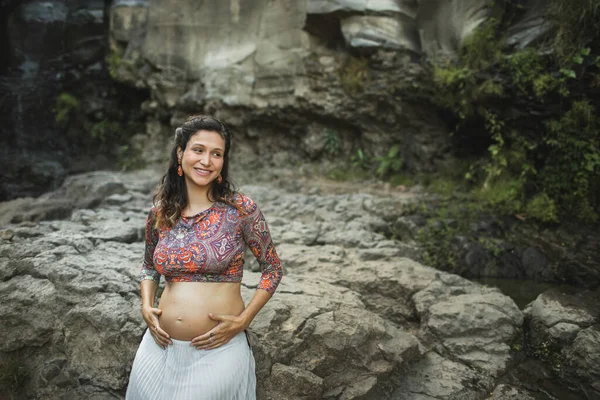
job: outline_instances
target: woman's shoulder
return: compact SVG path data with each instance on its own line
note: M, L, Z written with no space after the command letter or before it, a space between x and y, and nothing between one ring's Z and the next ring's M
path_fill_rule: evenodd
M243 211L248 214L253 213L257 208L256 204L252 198L239 192L235 192L231 198L233 203L235 204L237 208Z
M148 211L148 215L154 218L156 218L157 215L159 211L159 209L158 205L154 204L153 204Z

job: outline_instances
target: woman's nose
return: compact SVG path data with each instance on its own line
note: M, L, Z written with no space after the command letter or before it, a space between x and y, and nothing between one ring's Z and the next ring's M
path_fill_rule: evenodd
M210 163L210 154L207 152L205 152L205 153L201 155L200 160L201 164L205 165L209 165Z

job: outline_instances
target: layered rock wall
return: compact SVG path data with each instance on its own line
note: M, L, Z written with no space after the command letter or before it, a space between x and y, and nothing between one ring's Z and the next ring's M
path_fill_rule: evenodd
M300 164L309 160L323 162L326 167L361 151L373 160L386 154L393 145L400 145L405 167L410 171L432 171L444 166L449 157L449 128L438 116L427 90L428 82L420 82L424 58L455 55L469 35L484 22L498 14L498 2L483 0L420 1L414 0L382 1L314 0L290 1L204 1L115 0L107 4L98 0L83 2L30 0L20 4L8 2L3 47L7 49L0 84L10 93L8 101L2 101L4 159L9 178L2 188L2 198L9 199L29 194L36 195L58 186L67 173L90 168L88 154L77 160L71 160L84 152L95 123L117 116L122 124L142 113L146 131L121 127L119 135L131 140L131 150L141 150L144 162L163 161L162 151L174 128L188 113L213 112L235 128L237 158L249 166ZM524 11L508 28L509 42L519 48L533 43L549 29L542 19L544 2L530 0L519 2ZM60 92L74 92L78 99L76 124L57 124L55 105ZM104 82L109 76L137 90L131 91ZM106 164L107 160L94 154L94 165Z

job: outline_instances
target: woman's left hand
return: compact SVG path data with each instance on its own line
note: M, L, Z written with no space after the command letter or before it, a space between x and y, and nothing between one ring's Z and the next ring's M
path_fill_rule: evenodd
M216 326L209 331L192 339L191 344L194 347L199 350L210 350L221 346L227 343L233 337L246 328L242 318L231 315L220 315L209 313L210 318L218 322Z

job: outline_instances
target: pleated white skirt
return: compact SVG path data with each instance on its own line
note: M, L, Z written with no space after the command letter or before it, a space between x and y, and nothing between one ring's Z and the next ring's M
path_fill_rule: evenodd
M155 342L148 330L144 335L133 364L125 400L197 400L256 400L256 390L255 361L244 332L237 335L224 345L212 350L198 350L191 346L189 341L172 340L173 344L163 350Z

